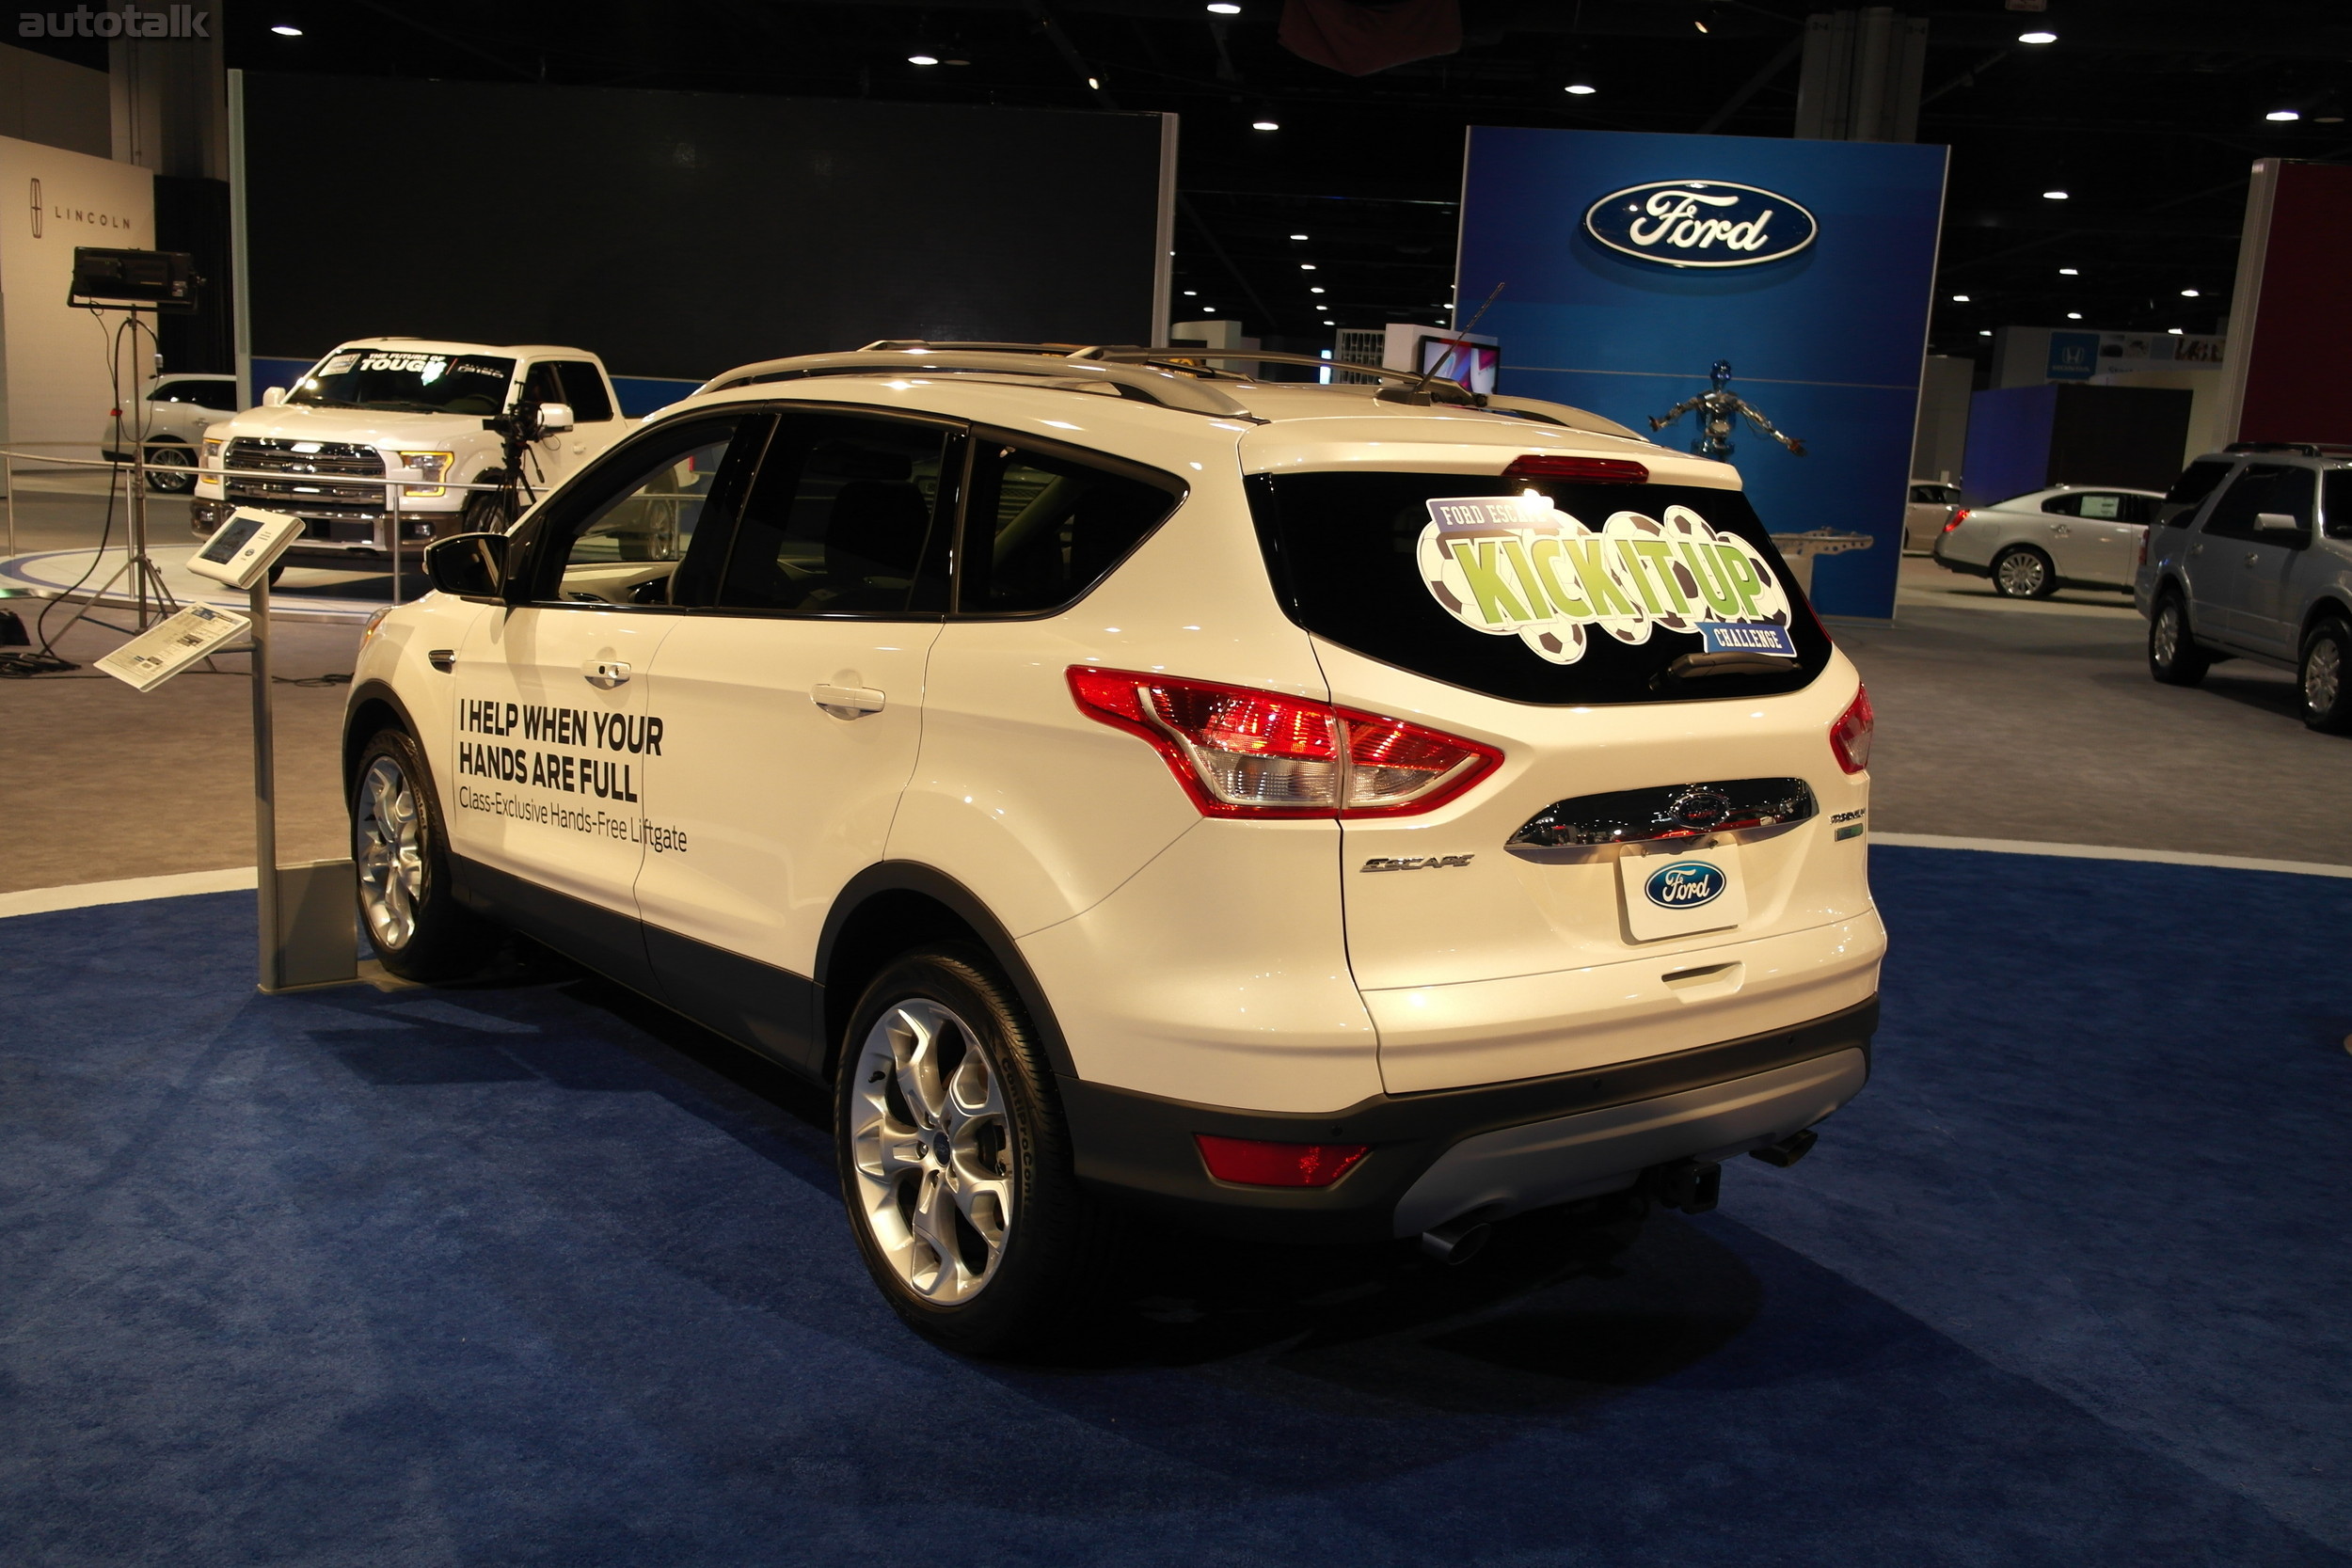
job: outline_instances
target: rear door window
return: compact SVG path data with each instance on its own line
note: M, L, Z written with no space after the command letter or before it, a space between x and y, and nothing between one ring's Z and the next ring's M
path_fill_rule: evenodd
M1258 527L1274 582L1293 620L1314 634L1382 661L1492 696L1539 705L1635 704L1760 695L1803 688L1827 664L1831 643L1804 604L1793 577L1742 493L1712 488L1399 472L1335 472L1253 476L1249 483ZM1804 541L1824 552L1863 536L1824 534Z
M2352 539L2352 469L2332 469L2324 475L2324 531L2330 538Z
M2204 525L2204 532L2213 536L2276 545L2294 545L2296 535L2283 531L2264 531L2255 525L2260 514L2277 514L2295 517L2307 536L2314 509L2315 471L2289 465L2254 463L2246 466L2214 504Z
M2202 502L2228 473L2232 466L2228 460L2207 459L2191 463L2169 489L2158 508L2157 520L2163 526L2186 527Z

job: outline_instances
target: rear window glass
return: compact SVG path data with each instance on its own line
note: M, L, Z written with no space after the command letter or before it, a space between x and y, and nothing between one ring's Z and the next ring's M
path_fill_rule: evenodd
M2192 462L2167 491L2158 513L2158 523L2167 526L2185 526L2199 506L2212 492L2233 467L2227 460L2207 460Z
M1794 578L1742 493L1697 486L1608 484L1422 473L1340 472L1252 477L1251 498L1273 579L1293 620L1312 633L1382 661L1492 696L1537 705L1624 704L1744 697L1795 689L1808 684L1828 661L1830 641L1804 607ZM1867 536L1819 531L1802 536L1810 551L1856 548Z

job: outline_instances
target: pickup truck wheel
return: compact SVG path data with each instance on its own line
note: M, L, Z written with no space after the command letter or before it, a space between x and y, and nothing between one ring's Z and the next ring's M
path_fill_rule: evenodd
M891 1307L908 1325L953 1349L975 1354L1003 1354L1034 1344L1092 1297L1093 1274L1104 1256L1102 1217L1076 1182L1067 1132L1034 1031L1010 986L986 955L975 948L946 946L914 951L894 961L869 985L852 1015L837 1070L835 1132L841 1191L864 1262Z
M406 979L428 980L454 977L478 971L485 959L485 923L455 902L447 863L446 839L417 746L405 732L387 728L373 737L361 754L351 803L352 833L359 913L363 928L385 969Z
M2313 730L2339 734L2352 731L2352 681L2347 681L2347 665L2352 665L2352 624L2331 618L2317 625L2305 639L2299 665L2299 684L2303 720Z
M2057 592L2058 581L2053 563L2040 550L2027 546L2012 546L2000 554L1992 564L1991 577L1996 594L2008 597L2041 599L2048 598Z
M2151 676L2159 683L2183 687L2198 685L2207 673L2212 660L2191 637L2185 602L2177 592L2167 592L2158 601L2150 623L2148 656Z

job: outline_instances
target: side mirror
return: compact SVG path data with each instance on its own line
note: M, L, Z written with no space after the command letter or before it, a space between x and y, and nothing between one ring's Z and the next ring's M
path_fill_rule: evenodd
M573 429L575 424L574 413L570 404L560 403L545 403L539 405L537 423L542 436L560 434Z
M453 595L473 599L500 597L505 585L509 539L503 533L471 532L447 537L428 545L423 559L424 571L435 589Z
M2254 527L2258 532L2300 532L2304 526L2300 520L2293 515L2265 512L2257 514L2254 519Z
M261 400L261 405L266 407L278 406L284 402L286 395L286 388L278 387L264 388Z

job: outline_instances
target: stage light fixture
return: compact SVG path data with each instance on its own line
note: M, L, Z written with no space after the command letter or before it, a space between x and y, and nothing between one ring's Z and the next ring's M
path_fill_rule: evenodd
M1971 303L1971 296L1964 293L1956 293L1949 296L1951 303Z
M2079 321L2083 319L2082 313L2070 311L2066 313L2066 319L2073 321Z
M1309 239L1309 235L1302 233L1294 233L1289 235L1289 238L1294 241L1305 241Z
M1227 16L1241 14L1242 7L1225 0L1214 0L1214 2L1206 5L1205 9L1210 13Z
M2178 327L2171 327L2167 329L2168 335L2180 336L2185 335L2185 329Z
M288 24L280 24L272 25L270 31L276 35L291 38L304 37L303 29Z
M1270 132L1277 131L1280 128L1279 122L1271 119L1263 119L1252 121L1252 129L1261 132Z
M2301 119L2299 111L2289 109L2269 111L2265 117L2266 120L2276 122L2288 122L2296 121Z
M2020 34L2017 39L2019 42L2031 45L2045 45L2058 41L2058 36L2055 32L2046 30L2035 30Z
M938 58L932 55L918 53L908 56L908 63L920 67L928 67L939 64Z
M2079 269L2072 267L2062 267L2058 269L2059 276L2072 277L2079 276Z
M2183 289L2181 293L2181 297L2187 298L2196 298L2201 297L2201 291L2194 289Z
M2043 200L2066 200L2071 198L2071 193L2064 190L2048 190L2042 193Z
M1581 96L1595 94L1597 89L1589 84L1578 83L1565 86L1564 90L1570 94Z

